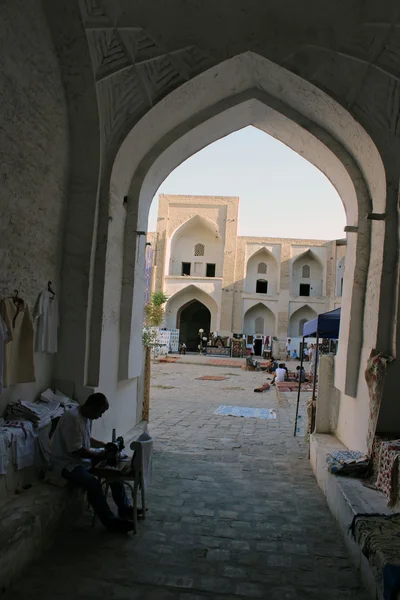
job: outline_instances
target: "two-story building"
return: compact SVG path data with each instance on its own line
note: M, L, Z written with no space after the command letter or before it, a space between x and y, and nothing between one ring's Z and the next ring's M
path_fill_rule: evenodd
M189 349L196 349L200 328L205 332L216 331L222 336L245 334L248 346L254 345L257 354L269 342L277 355L284 353L287 337L292 339L292 349L298 346L305 322L322 313L340 306L343 287L346 245L345 240L314 240L237 236L239 197L163 195L159 199L157 233L148 233L148 241L152 244L154 260L151 289L164 291L169 297L166 307L165 327L180 330L180 339L186 343Z

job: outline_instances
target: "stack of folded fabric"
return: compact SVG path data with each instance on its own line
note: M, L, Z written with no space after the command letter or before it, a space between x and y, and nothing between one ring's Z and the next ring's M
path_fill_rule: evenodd
M367 477L369 473L369 460L367 456L361 452L346 450L337 450L339 451L334 451L327 455L326 461L330 472L339 475L362 478Z
M7 406L6 417L9 420L24 420L31 421L36 427L40 428L45 426L50 423L52 419L60 416L64 413L64 409L58 400L53 400L49 402L41 402L43 401L32 402L22 401L20 400L15 403L11 403Z
M50 388L41 394L40 399L43 402L47 403L55 401L59 402L61 406L68 410L79 405L76 401L65 395L61 392L57 390L54 393Z

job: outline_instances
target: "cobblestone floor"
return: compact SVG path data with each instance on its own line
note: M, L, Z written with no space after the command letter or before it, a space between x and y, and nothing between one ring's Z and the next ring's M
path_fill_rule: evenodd
M294 395L281 395L278 400L274 389L263 394L254 394L252 390L264 380L265 374L226 369L226 381L198 381L196 377L215 373L216 368L175 363L155 365L152 386L151 432L155 440L154 479L149 498L149 511L136 536L116 537L104 531L100 525L91 530L89 513L70 531L64 533L58 544L49 555L30 568L7 595L7 599L20 600L36 596L43 600L90 599L103 597L114 600L220 600L258 598L273 600L345 600L365 600L366 596L348 558L339 532L311 472L304 438L293 438ZM213 415L220 404L276 409L277 420L248 419Z

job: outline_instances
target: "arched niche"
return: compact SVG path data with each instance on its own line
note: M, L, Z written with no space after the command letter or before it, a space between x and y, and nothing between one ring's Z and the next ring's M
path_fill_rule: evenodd
M292 296L301 296L320 297L324 296L324 266L319 256L310 248L296 257L293 261L292 267L291 288L291 292Z
M219 327L219 317L218 306L215 300L208 294L195 285L188 285L170 297L167 302L165 310L165 326L172 329L176 328L179 321L179 317L184 307L188 306L192 302L197 301L204 305L209 311L211 316L210 323L211 331L218 331Z
M308 305L306 304L294 311L290 318L289 325L289 329L288 333L290 338L295 338L302 337L302 333L300 333L301 325L304 325L304 323L313 319L317 317L318 313Z
M243 331L246 335L263 334L271 337L275 335L276 327L276 319L274 313L264 304L260 302L246 310L243 319ZM263 331L259 331L261 323L263 327Z
M223 244L216 224L200 215L196 215L182 224L176 229L168 242L166 258L166 263L169 267L168 272L170 276L182 276L182 263L190 264L190 276L195 277L206 277L206 264L215 264L215 277L222 277L223 261Z
M144 240L138 240L138 232L146 229L149 207L156 191L166 176L184 160L217 139L248 125L253 125L283 142L319 168L329 179L342 198L350 231L347 240L346 280L350 283L344 286L344 310L342 316L336 385L348 395L356 396L362 346L374 348L378 335L389 344L391 332L390 318L378 321L380 313L379 297L374 291L381 287L383 250L385 239L385 222L380 223L373 248L370 243L371 223L366 217L369 212L384 213L386 204L386 181L382 160L371 138L347 111L321 90L285 69L251 52L246 52L212 68L181 86L158 103L130 130L120 148L113 166L110 189L111 203L119 206L127 195L127 215L120 225L125 228L123 276L120 319L120 379L136 375L141 363L140 332L137 327L136 312L142 312L143 287L140 278ZM104 318L99 320L99 306L107 292L106 270L100 258L96 263L96 286L100 294L93 293L92 318L93 339ZM98 234L99 243L104 250L104 231ZM364 306L368 312L368 326L364 327ZM369 262L375 266L369 274ZM91 373L97 367L91 363Z
M246 270L245 291L250 294L257 293L257 281L262 280L267 281L267 295L272 296L276 295L278 290L279 266L277 260L271 251L267 247L262 247L251 255L247 261Z

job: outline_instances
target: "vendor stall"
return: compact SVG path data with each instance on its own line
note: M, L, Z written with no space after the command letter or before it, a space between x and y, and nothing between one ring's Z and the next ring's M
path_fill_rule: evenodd
M314 319L305 323L303 330L303 346L306 337L316 337L316 349L314 358L312 404L311 432L313 432L315 421L315 411L316 391L317 373L319 354L320 339L337 340L339 336L341 308L336 309L319 315ZM296 437L296 432L300 397L301 387L301 376L299 379L294 434ZM301 358L301 367L300 372L302 372L303 364L303 352Z

